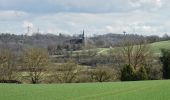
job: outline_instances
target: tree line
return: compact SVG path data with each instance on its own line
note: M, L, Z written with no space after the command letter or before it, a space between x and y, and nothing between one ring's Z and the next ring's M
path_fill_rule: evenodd
M110 34L112 33L101 35L95 35L92 37L85 37L85 44L88 44L84 46L86 47L82 47L82 44L77 44L77 45L69 43L69 40L78 38L78 36L70 35L58 34L60 35L46 34L45 35L39 34L35 34L31 36L23 35L18 35L7 33L4 33L0 34L0 48L4 48L9 49L14 52L19 53L23 51L25 49L29 47L34 47L47 49L50 55L58 55L65 54L65 51L81 50L84 49L101 48L105 47L105 48L122 46L121 42L124 37L124 34ZM126 38L127 37L130 39L134 39L138 40L139 39L144 38L150 43L161 41L168 40L170 39L170 36L166 34L162 37L157 36L155 35L149 36L145 36L134 34L126 34Z
M30 83L34 84L41 83L70 83L75 82L73 83L84 82L97 82L120 81L133 81L142 80L165 79L170 79L170 50L163 49L162 52L161 57L155 56L152 52L149 45L147 40L145 38L135 39L131 39L124 37L120 43L121 47L114 48L109 50L107 55L99 54L95 51L89 49L84 51L78 52L69 52L65 55L61 55L53 56L49 55L48 50L43 48L29 47L25 49L21 52L17 53L9 49L3 48L0 49L0 82L5 83Z

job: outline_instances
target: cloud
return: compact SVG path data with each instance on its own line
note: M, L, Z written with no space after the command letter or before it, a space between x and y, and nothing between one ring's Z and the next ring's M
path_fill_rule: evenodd
M156 20L161 17L161 15L153 13L150 13L138 11L133 11L135 12L119 13L107 13L103 14L99 13L95 14L89 13L61 13L51 14L43 16L38 17L33 20L32 20L36 26L38 26L46 33L48 28L48 32L52 32L57 33L61 32L68 33L73 33L71 34L77 33L84 29L85 29L88 35L95 34L100 34L113 32L111 33L123 33L121 32L126 31L129 33L133 33L135 29L135 33L145 34L146 35L151 33L155 34L158 32L163 32L163 31L159 26L166 20L158 20L160 21ZM41 23L43 24L38 24Z
M113 32L114 33L121 33L126 30L129 33L133 33L133 32L141 34L158 34L168 32L170 33L169 25L168 22L170 14L166 13L170 10L170 4L168 0L99 0L43 0L0 0L0 24L1 22L0 30L4 32L6 31L14 33L21 33L25 32L27 26L32 27L32 31L37 31L37 28L40 28L40 31L46 33L50 32L51 33L61 33L59 32L71 34L80 33L81 30L85 29L87 35L96 34L100 34Z
M0 0L0 9L5 10L9 10L13 9L14 10L18 10L31 13L56 13L65 12L88 13L107 13L120 12L124 12L138 10L150 11L151 10L160 8L168 1L164 0L164 3L163 0L106 0L100 0L100 2L97 0Z
M134 9L133 10L135 9L139 10L148 11L146 12L150 11L148 12L153 11L157 11L161 9L167 2L166 0L129 0L130 4Z
M134 7L137 7L146 5L150 5L158 7L161 7L162 6L162 2L164 1L160 0L129 0L130 4Z
M4 10L6 11L0 10L0 21L4 21L8 20L6 21L12 20L16 20L25 18L29 15L25 12L12 10Z
M131 12L127 12L121 13L123 12L111 13L65 13L67 12L59 13L55 13L43 15L38 15L31 18L25 19L11 23L11 21L7 21L3 23L4 27L3 28L5 29L0 28L2 30L6 29L9 25L13 28L7 30L11 30L12 33L15 32L25 33L28 26L32 28L31 32L36 32L38 27L40 30L40 32L49 33L53 33L57 34L59 33L76 34L80 33L83 28L86 32L86 35L100 34L107 33L121 33L124 31L128 31L126 32L131 33L146 34L144 35L150 34L154 34L161 33L170 32L170 30L166 30L164 29L168 27L168 23L166 25L163 23L167 22L170 18L168 17L162 17L162 15L152 12L135 11ZM161 26L161 27L158 26L162 25Z

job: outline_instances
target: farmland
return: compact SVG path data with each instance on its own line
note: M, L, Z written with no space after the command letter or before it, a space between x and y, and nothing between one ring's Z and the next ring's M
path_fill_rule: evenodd
M163 49L170 49L170 41L163 41L159 42L156 42L151 44L151 50L155 53L160 53L160 50Z
M160 54L161 51L161 49L170 49L170 41L161 41L161 42L155 42L155 43L151 43L151 44L149 44L150 47L151 48L151 50L153 53ZM98 51L99 54L107 54L107 52L109 52L110 48L98 48L98 49L96 49ZM112 48L112 49L115 49L115 48ZM117 47L116 47L117 48Z
M1 84L0 87L0 99L3 100L168 100L170 97L169 92L170 94L170 82L169 80L166 80L162 81L147 81L127 82L117 82L111 83L113 82L105 83L86 83L74 84L76 83L70 84L52 84L48 85L44 84L39 85L21 84L23 85L7 84Z
M170 100L170 18L168 12L170 9L170 1L166 0L0 0L0 85L0 100Z

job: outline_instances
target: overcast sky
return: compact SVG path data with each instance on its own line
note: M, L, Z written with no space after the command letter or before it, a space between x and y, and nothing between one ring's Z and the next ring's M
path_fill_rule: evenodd
M40 32L45 33L53 33L58 34L56 33L79 34L84 28L86 35L110 33L122 33L124 30L128 33L135 33L145 35L161 35L165 33L170 33L170 0L0 0L0 32L8 32L17 34L21 34L26 32L27 25L31 27L31 32L36 32L39 27Z

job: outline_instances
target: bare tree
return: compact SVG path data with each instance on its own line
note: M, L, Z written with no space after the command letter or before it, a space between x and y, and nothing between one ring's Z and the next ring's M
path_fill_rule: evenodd
M125 64L132 65L135 69L142 64L144 65L145 64L148 57L151 56L152 53L151 53L149 45L148 45L146 40L143 38L137 39L133 39L133 40L128 38L128 37L125 36L125 37L122 42L123 47L119 48L120 50L121 48L120 52L121 50L120 54L124 60Z
M75 82L75 81L77 77L78 71L79 71L78 66L74 61L70 60L67 62L57 66L57 71L56 69L54 73L53 71L54 75L54 78L55 76L56 80L62 83L68 83Z
M15 71L15 66L16 68L15 63L15 56L14 55L11 51L4 49L2 50L1 48L0 53L0 76L1 80L10 80L14 79L16 74Z
M48 57L48 53L45 51L41 49L35 48L31 48L26 50L25 51L23 54L23 67L25 67L29 74L30 79L31 77L31 82L35 84L38 83L40 83L40 81L42 78L44 73L43 73L46 69L46 68L48 65L49 61Z
M114 70L108 67L104 66L98 66L94 69L91 69L90 72L91 79L98 82L102 82L109 81L115 79L116 76L115 75Z

